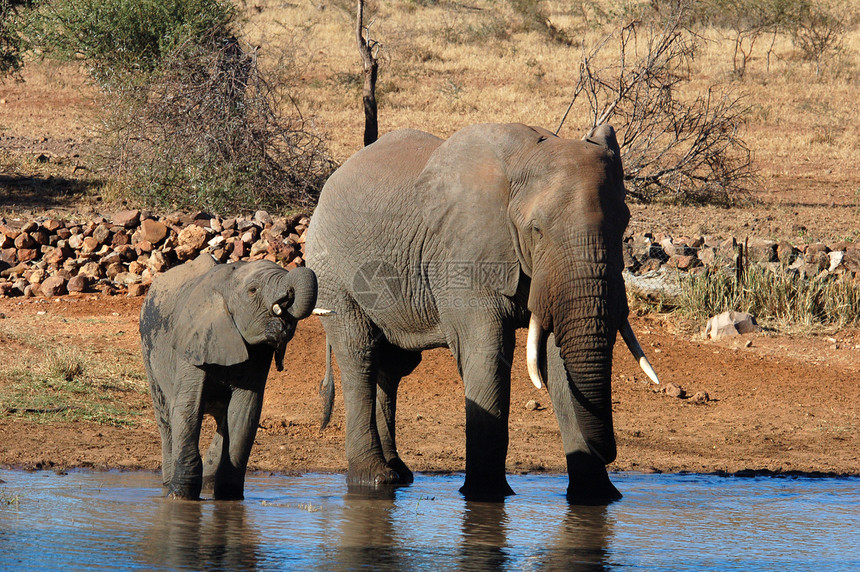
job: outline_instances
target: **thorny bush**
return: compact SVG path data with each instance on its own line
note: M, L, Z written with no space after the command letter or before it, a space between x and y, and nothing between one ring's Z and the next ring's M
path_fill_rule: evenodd
M754 178L750 152L741 136L749 106L731 90L712 85L692 100L681 100L678 92L691 81L691 64L700 39L681 25L684 15L679 11L660 25L643 23L635 20L609 35L589 50L583 50L570 104L557 131L561 128L573 106L584 101L585 113L592 132L599 124L610 123L618 130L629 194L642 201L669 200L674 202L731 204L745 198Z
M157 72L140 82L122 87L127 93L112 99L113 108L106 123L109 159L120 168L132 194L153 207L207 209L219 212L265 208L275 211L306 209L315 202L326 179L335 167L322 138L315 132L313 123L303 117L295 100L278 87L286 84L278 79L271 82L259 67L256 50L244 50L237 39L213 39L190 47L182 46L171 54Z

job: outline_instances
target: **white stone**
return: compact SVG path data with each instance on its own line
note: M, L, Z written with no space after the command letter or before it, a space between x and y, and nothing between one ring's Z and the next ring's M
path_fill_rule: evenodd
M833 272L842 262L844 258L845 252L843 251L832 251L827 253L830 259L830 265L827 272Z
M705 331L705 335L715 339L760 331L760 328L751 314L744 312L727 311L715 316L708 320Z

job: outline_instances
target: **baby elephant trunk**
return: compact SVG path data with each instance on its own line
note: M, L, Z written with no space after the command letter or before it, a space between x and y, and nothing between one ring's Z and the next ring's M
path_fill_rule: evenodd
M275 315L280 316L285 313L295 320L300 320L308 317L312 312L316 303L318 287L315 272L302 266L294 269L288 273L284 281L283 291L287 292L287 295L273 305L272 311Z
M318 287L315 273L306 267L299 267L289 272L286 276L281 291L287 294L273 304L271 310L274 315L282 319L269 322L267 329L267 337L275 347L274 357L277 370L282 372L286 346L293 335L297 321L309 317L313 311L316 303ZM288 315L290 319L284 320Z

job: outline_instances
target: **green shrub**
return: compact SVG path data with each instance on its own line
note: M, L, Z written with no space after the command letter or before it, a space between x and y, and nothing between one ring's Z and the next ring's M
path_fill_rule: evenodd
M46 0L36 5L29 19L26 34L34 48L53 58L83 60L105 94L105 114L100 147L105 169L119 182L109 187L110 198L130 199L138 204L166 209L249 210L260 208L275 210L305 209L314 202L333 165L324 144L286 89L282 77L265 76L257 65L256 51L244 48L237 38L236 10L229 0Z
M27 32L31 43L34 47L53 57L64 59L84 59L94 77L102 84L114 84L141 73L148 73L157 69L167 55L184 48L189 48L213 36L228 37L234 32L235 10L228 0L49 0L38 3L30 18Z
M270 82L257 65L256 52L243 50L238 41L214 37L194 50L182 49L168 56L163 66L139 85L130 86L116 103L105 127L106 156L110 163L119 167L127 193L139 203L164 209L205 209L216 212L248 211L263 208L276 212L309 208L316 200L324 182L335 167L324 142L314 131L312 123L304 119L295 102L283 88L284 81ZM283 115L282 110L292 111L291 115Z
M8 75L14 75L19 71L22 65L21 55L23 40L20 33L21 20L19 12L21 8L31 3L31 0L0 0L0 79Z

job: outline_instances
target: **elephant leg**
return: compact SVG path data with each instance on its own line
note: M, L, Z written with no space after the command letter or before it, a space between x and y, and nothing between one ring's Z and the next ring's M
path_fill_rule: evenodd
M167 488L172 480L173 470L172 441L172 435L170 425L170 408L163 390L158 383L154 380L154 376L147 361L147 375L149 379L150 394L154 405L156 422L158 427L161 440L162 452L162 486Z
M202 403L203 373L191 364L182 364L178 371L175 397L170 412L170 425L173 467L168 493L171 498L197 500L199 497L202 486L202 462L199 451L199 440L203 414Z
M172 480L173 474L172 437L169 422L159 419L158 426L161 439L162 449L162 486L167 488Z
M461 335L459 343L452 345L465 386L466 416L466 472L465 483L460 490L467 500L499 501L514 493L508 484L505 475L505 465L508 443L508 423L510 404L510 388L511 366L515 341L514 328L505 328L501 325L475 328L472 321L472 327L465 336Z
M219 400L217 406L210 408L208 412L214 417L216 424L216 432L208 449L204 457L202 490L208 493L213 492L216 472L224 453L224 439L227 428L227 399Z
M401 477L388 466L384 455L376 420L378 346L383 341L381 335L372 324L356 311L343 313L341 327L331 327L331 332L327 329L341 374L341 380L346 416L346 453L348 464L347 480L349 485L371 487L400 483Z
M227 429L227 407L232 393L228 386L221 383L215 383L210 380L204 392L206 396L204 400L206 405L204 413L212 415L216 424L216 432L204 457L203 470L202 491L212 493L214 489L215 475L225 449L224 443Z
M387 465L399 474L399 484L411 484L414 479L412 472L399 457L396 446L396 429L395 425L397 392L401 379L412 372L421 361L421 353L403 350L390 344L384 344L380 349L378 357L379 361L378 367L377 384L378 389L376 403L376 424Z
M262 384L260 390L250 389L234 388L227 408L225 430L220 433L221 440L217 436L213 441L213 447L217 441L221 441L220 461L215 472L213 480L213 495L216 500L236 500L244 498L244 484L248 461L259 423L263 399Z
M202 492L211 493L214 491L215 476L217 469L220 464L224 448L224 437L221 432L223 431L221 423L218 423L218 429L211 442L204 457L203 467ZM226 421L223 426L226 427Z
M547 344L547 388L561 431L569 478L567 498L570 503L585 505L601 505L621 498L621 494L612 483L606 470L604 462L593 453L581 431L576 415L573 403L577 398L572 389L575 385L570 378L554 341L554 336L550 334Z

